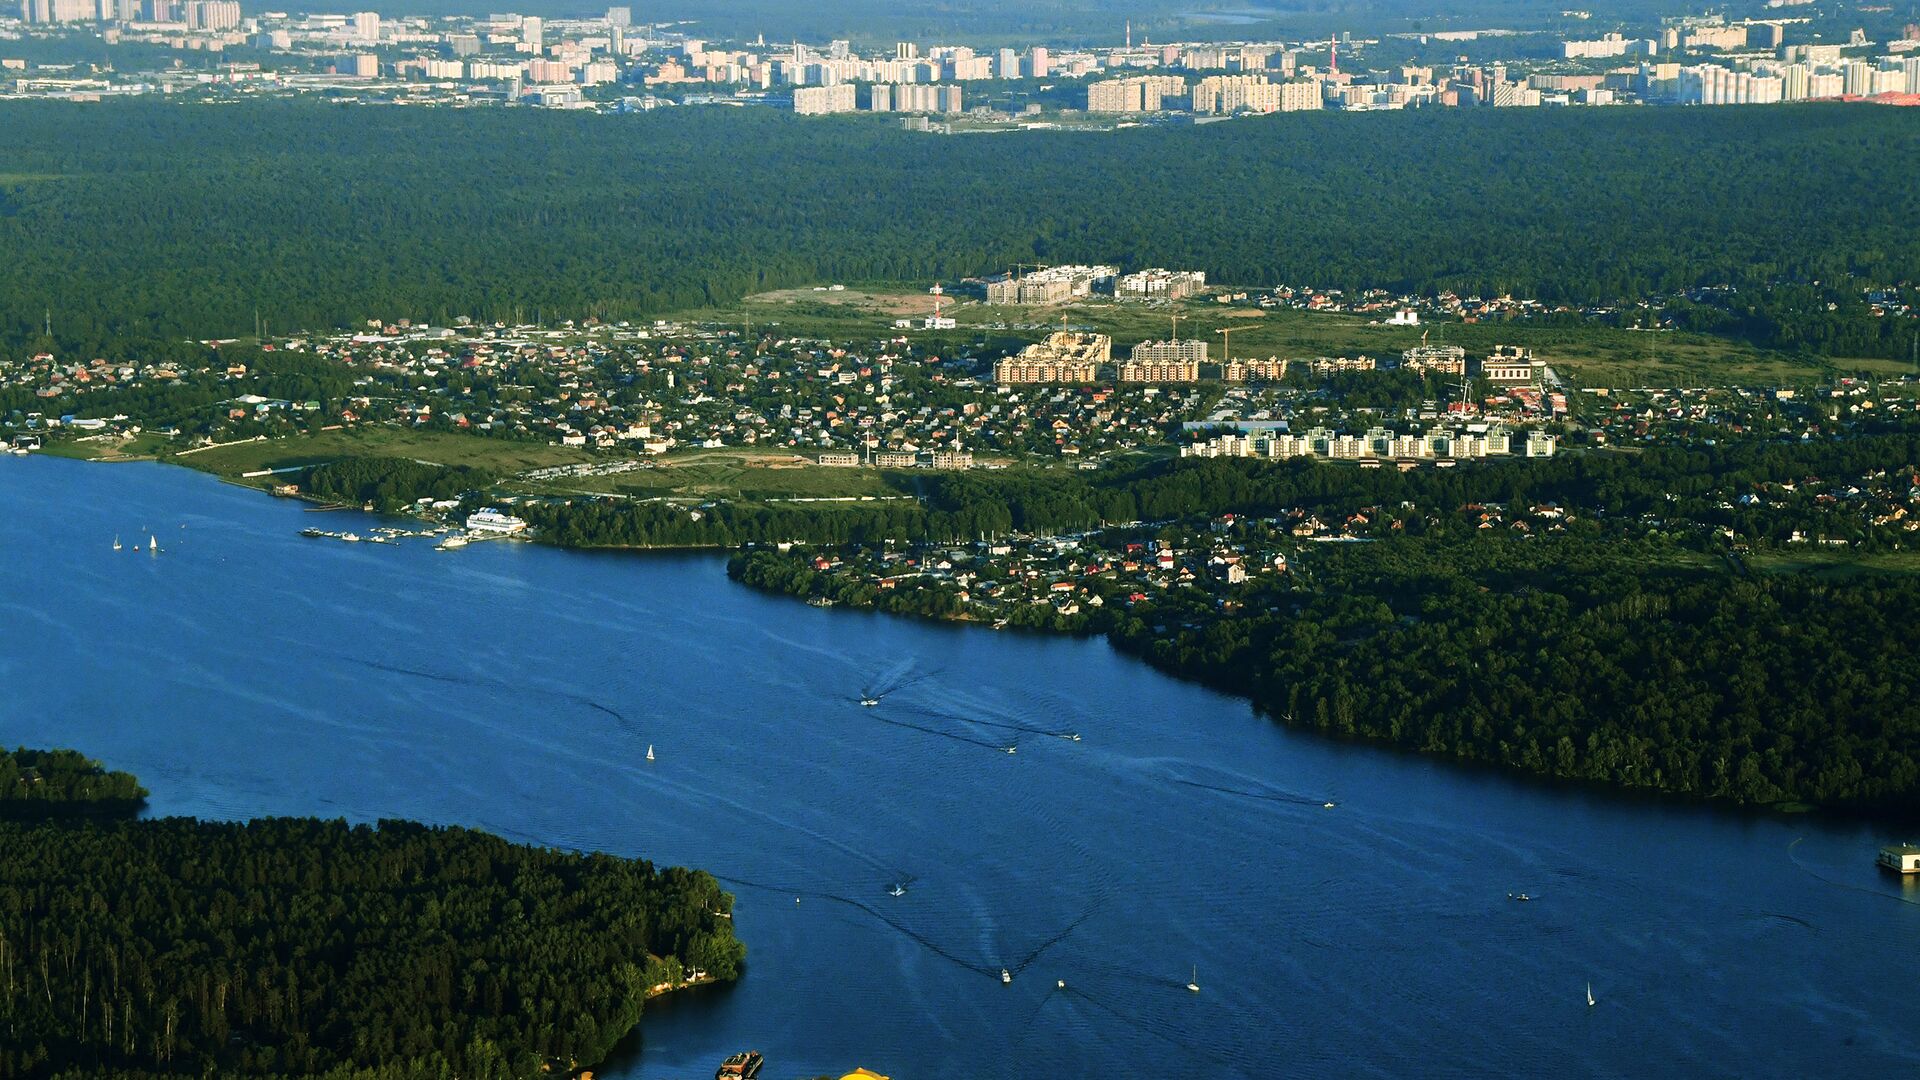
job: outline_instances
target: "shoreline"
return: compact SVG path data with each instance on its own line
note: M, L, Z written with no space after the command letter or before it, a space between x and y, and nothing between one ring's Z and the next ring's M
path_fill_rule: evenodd
M1245 701L1256 714L1273 723L1320 738L1367 748L1407 752L1422 759L1441 760L1449 765L1485 768L1505 777L1561 786L1569 784L1615 795L1632 794L1681 801L1701 806L1787 817L1816 813L1852 820L1896 820L1895 816L1883 808L1811 803L1796 799L1773 803L1744 802L1726 797L1655 786L1625 785L1598 779L1558 776L1498 761L1410 748L1382 739L1357 734L1349 735L1291 722L1238 689L1217 685L1205 679L1167 668L1113 636L1111 628L1054 629L1040 626L997 625L967 612L940 614L916 611L892 611L872 603L854 603L830 597L833 606L879 616L902 616L937 625L1037 632L1048 636L1102 639L1111 648L1165 676ZM753 549L745 545L567 545L536 536L526 540L558 551L701 554L727 555L728 561L722 570L731 582L757 591L804 602L806 598L789 590L746 582L732 575L732 558ZM210 471L159 457L148 459L156 464L178 466L272 498L281 498L262 488L230 480ZM379 513L349 506L341 509L380 517ZM82 462L98 462L102 459L52 455ZM690 988L684 985L663 993Z
M1786 820L1808 815L1844 820L1906 824L1920 820L1920 815L1901 816L1890 808L1787 800L1772 803L1745 802L1726 797L1656 786L1620 784L1598 779L1555 775L1489 759L1415 748L1360 734L1345 734L1287 720L1284 716L1239 689L1216 684L1205 678L1168 668L1132 647L1129 641L1115 637L1111 627L1058 630L1035 626L993 626L978 617L917 611L892 611L871 603L856 603L835 599L830 608L843 608L867 614L908 618L935 625L987 627L998 632L1021 631L1066 638L1100 639L1110 648L1164 676L1245 702L1264 721L1314 738L1372 750L1407 754L1417 759L1437 761L1447 767L1484 770L1499 777L1553 789L1575 788L1613 796L1681 803L1718 812ZM805 603L809 596L781 588L744 581L733 574L730 560L728 577L735 583L756 591Z

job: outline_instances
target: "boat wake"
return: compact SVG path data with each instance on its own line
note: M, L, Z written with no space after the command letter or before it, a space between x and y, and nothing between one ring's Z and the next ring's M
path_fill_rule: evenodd
M1805 837L1797 837L1787 846L1787 857L1794 866L1809 876L1830 886L1875 896L1912 906L1920 906L1920 901L1878 890L1830 878L1801 862L1795 854L1794 849Z
M375 670L449 684L519 693L544 693L601 713L630 728L635 726L630 718L613 707L586 696L567 691L534 687L524 683L514 683L474 676L455 675L403 667L357 657L340 655L336 658Z
M1240 797L1299 806L1331 808L1334 804L1331 800L1275 790L1250 790L1212 784L1176 777L1170 777L1171 782L1184 786Z

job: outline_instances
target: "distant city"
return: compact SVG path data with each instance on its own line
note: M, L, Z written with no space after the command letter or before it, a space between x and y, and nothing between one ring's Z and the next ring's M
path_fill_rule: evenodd
M1730 20L1719 15L1669 19L1646 37L1613 32L1559 41L1557 57L1515 47L1510 57L1439 64L1404 63L1408 49L1466 48L1498 54L1509 32L1465 30L1309 41L1148 43L1124 29L1122 42L1107 48L1001 47L897 42L890 50L861 52L845 39L822 43L711 40L690 33L691 24L640 25L626 6L593 18L560 20L514 14L450 17L245 12L236 0L21 0L18 21L0 19L0 96L94 100L117 95L327 94L352 100L406 104L510 104L616 112L700 104L765 105L808 116L848 113L904 114L908 126L933 131L1196 122L1277 112L1495 106L1724 105L1833 100L1920 105L1920 25L1907 25L1898 39L1874 42L1857 29L1844 41L1816 40L1802 19ZM8 50L64 37L201 54L206 62L124 70L113 64L36 60L37 49ZM1397 60L1376 66L1368 58L1382 52Z

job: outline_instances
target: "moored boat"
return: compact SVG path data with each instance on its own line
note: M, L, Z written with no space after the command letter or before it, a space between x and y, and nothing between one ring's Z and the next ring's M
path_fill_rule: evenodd
M764 1064L764 1057L759 1051L746 1051L731 1055L724 1061L715 1074L715 1080L751 1080L758 1075Z

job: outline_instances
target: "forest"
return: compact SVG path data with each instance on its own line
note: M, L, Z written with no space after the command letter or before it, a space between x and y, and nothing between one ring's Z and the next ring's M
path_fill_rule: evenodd
M532 848L470 830L382 820L377 826L303 819L261 819L243 823L77 818L46 797L33 819L0 823L0 1078L272 1076L408 1080L440 1077L529 1078L597 1063L636 1026L650 989L679 983L693 968L720 982L738 977L745 949L732 935L731 899L706 872L657 868L646 861ZM103 789L96 765L71 752L18 751L0 760L0 778L36 769L79 801L139 788L121 772Z
M1891 284L1920 277L1920 186L1887 182L1920 171L1920 116L1913 111L1828 104L1735 109L1451 110L1359 115L1289 114L1200 127L939 138L858 117L809 120L770 109L673 108L644 115L347 107L304 101L235 102L215 108L135 102L9 102L0 216L0 351L123 356L133 344L350 325L368 318L625 319L726 303L761 290L825 281L948 281L1040 261L1196 267L1220 282L1523 295L1582 304L1673 293L1697 285L1841 280ZM1853 347L1848 336L1802 335L1794 348Z
M0 749L0 818L40 817L65 814L122 814L138 808L148 793L130 773L107 770L98 762L70 750L38 750L19 748L9 751Z
M313 467L305 472L303 482L307 494L323 499L356 504L372 503L383 513L397 510L423 498L446 501L487 485L493 478L482 470L467 466L446 466L384 456L355 456Z
M1129 604L1129 582L1087 579L1108 601L1065 619L1045 604L1003 609L1016 627L1098 633L1167 672L1246 696L1277 720L1329 733L1552 776L1743 802L1910 810L1920 794L1920 668L1903 644L1920 631L1920 578L1866 575L1839 581L1751 575L1678 557L1671 544L1571 537L1552 541L1470 537L1449 540L1403 538L1358 545L1310 545L1289 575L1259 579L1222 597L1204 589L1164 589ZM747 585L903 613L951 617L954 598L936 584L879 592L858 578L811 571L806 553L759 550L736 555L728 572Z

